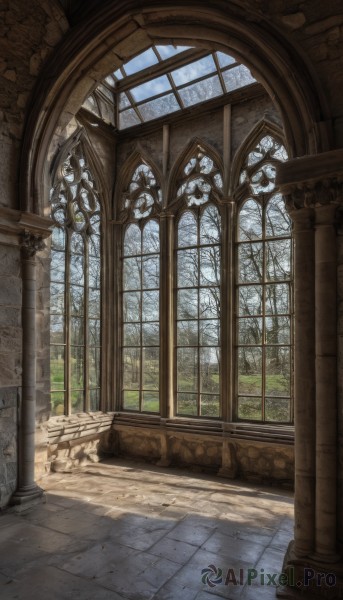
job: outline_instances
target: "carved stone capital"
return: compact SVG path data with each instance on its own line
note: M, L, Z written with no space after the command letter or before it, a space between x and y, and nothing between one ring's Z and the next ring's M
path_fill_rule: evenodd
M315 208L319 206L326 206L332 204L338 205L343 202L343 177L336 177L334 178L323 179L319 181L308 181L280 187L280 191L284 196L287 210L290 212L304 208Z
M22 236L21 243L21 247L22 257L25 259L29 259L34 257L36 253L43 250L46 246L43 240L42 236L35 234L30 233L29 231L25 231Z

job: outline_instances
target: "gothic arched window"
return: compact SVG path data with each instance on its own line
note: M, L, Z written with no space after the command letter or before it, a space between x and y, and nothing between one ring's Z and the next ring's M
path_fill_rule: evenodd
M123 325L122 338L122 409L154 413L160 411L160 370L159 365L160 343L160 311L159 307L160 285L160 237L158 215L161 208L161 193L152 169L143 161L135 168L127 190L123 195L122 218L125 224L122 249L122 321Z
M181 415L212 417L221 417L220 379L221 365L220 355L221 257L221 218L218 201L222 193L222 178L218 167L199 145L196 151L183 168L177 191L176 261L176 414Z
M286 149L270 135L265 135L247 156L240 177L240 195L242 199L238 213L237 228L237 356L237 419L271 422L290 422L292 418L291 393L292 335L291 305L292 257L291 225L282 196L275 189L276 164L287 159Z
M51 194L51 216L54 223L51 240L50 329L51 410L53 415L67 414L100 410L101 300L101 209L99 195L90 167L87 161L82 142L78 140L60 163Z

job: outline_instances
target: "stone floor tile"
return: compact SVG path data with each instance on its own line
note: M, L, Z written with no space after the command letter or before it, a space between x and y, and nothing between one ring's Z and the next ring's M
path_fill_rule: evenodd
M149 552L157 556L160 556L181 564L183 564L188 561L191 557L197 550L197 546L184 542L165 537L165 538L160 541L150 548Z
M220 531L216 531L202 546L203 550L208 551L226 559L233 559L236 561L242 561L246 563L250 563L252 565L256 564L260 558L264 550L264 545L252 542L248 539L240 539L230 536L222 534Z
M104 588L90 581L86 581L62 571L53 567L37 567L25 576L24 578L15 580L2 586L0 582L0 594L1 600L107 600L124 600L122 596L110 590Z

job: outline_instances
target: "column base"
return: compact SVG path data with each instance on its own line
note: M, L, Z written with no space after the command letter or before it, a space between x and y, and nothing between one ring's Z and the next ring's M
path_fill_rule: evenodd
M338 560L330 565L326 562L320 560L318 556L298 557L294 550L294 541L291 541L285 556L283 567L283 571L288 577L288 585L278 587L277 592L277 597L286 600L297 600L306 596L310 599L318 600L324 598L334 600L343 598L343 561L338 556Z
M26 510L32 506L42 503L45 503L46 499L44 490L35 484L31 486L26 486L18 489L12 496L10 501L10 505L14 508L15 511L20 512Z

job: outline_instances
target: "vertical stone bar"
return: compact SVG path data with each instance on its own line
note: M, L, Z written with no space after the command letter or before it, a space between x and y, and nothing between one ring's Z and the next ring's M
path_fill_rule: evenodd
M172 333L173 331L173 270L172 266L173 260L173 232L174 226L173 219L173 215L163 213L160 220L161 232L161 262L160 293L161 334L160 367L160 410L162 418L170 418L174 414L173 391L173 362L174 342Z
M23 331L22 346L22 395L19 422L19 456L18 487L11 500L13 505L21 505L33 502L40 498L43 494L43 490L37 486L34 479L35 461L36 393L36 266L35 255L37 251L42 249L44 245L40 237L25 232L22 245L22 326Z
M295 252L294 261L294 303L295 325L294 380L295 461L295 510L294 549L298 557L307 556L313 552L315 543L314 535L315 517L314 501L315 497L315 358L314 350L315 336L314 295L315 286L313 210L308 208L297 208L289 211L294 223L293 231Z
M316 292L316 315L316 452L316 555L322 562L330 562L339 559L336 553L337 493L337 387L336 375L337 331L336 299L337 257L335 222L337 206L333 203L316 207L315 258Z
M337 245L338 250L337 283L337 297L338 305L337 309L338 327L338 338L337 359L338 371L337 375L338 387L337 394L338 408L338 438L337 442L338 454L338 482L337 505L337 530L338 546L340 551L343 552L343 245L342 212L340 212L340 221L338 230Z

